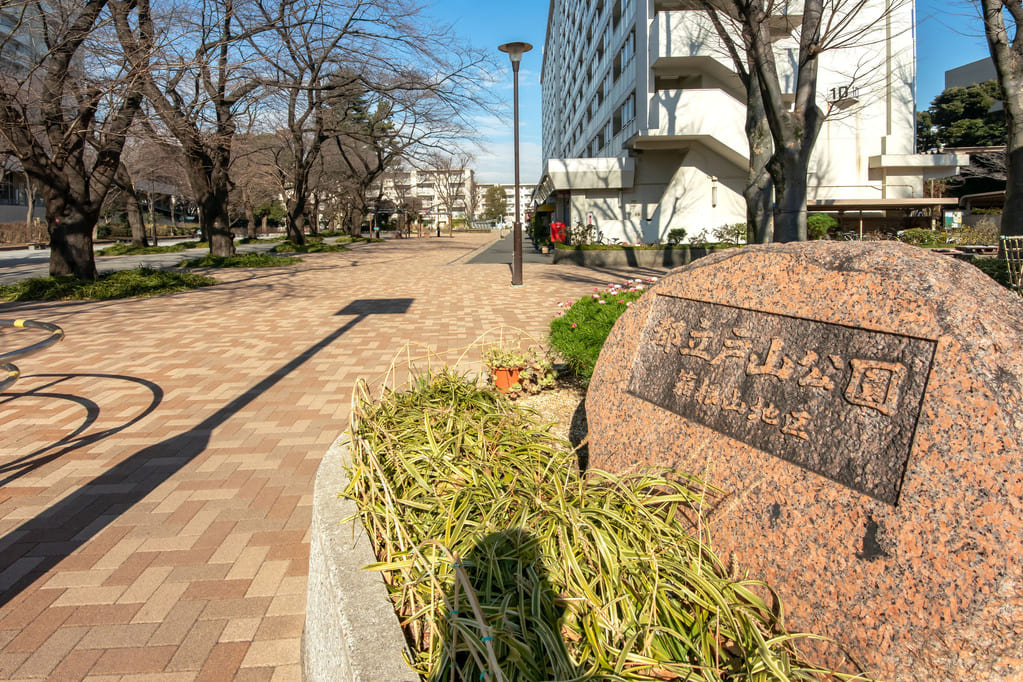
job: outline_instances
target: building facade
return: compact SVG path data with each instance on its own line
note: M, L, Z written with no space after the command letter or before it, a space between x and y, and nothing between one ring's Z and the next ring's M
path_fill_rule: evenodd
M506 206L506 214L503 219L508 222L514 221L515 209L515 184L493 184L478 184L478 190L481 198L474 217L480 219L485 209L483 198L489 188L496 185L502 188L505 194ZM534 207L533 201L536 188L535 184L519 184L519 199L523 222L527 215L531 213Z
M465 219L475 183L473 170L466 168L447 169L415 169L390 171L383 174L378 182L370 189L369 198L380 209L385 207L391 210L404 211L426 217L440 217L445 221L449 215L452 219Z
M745 122L745 89L708 16L695 0L551 0L541 78L544 170L536 200L557 222L594 224L601 234L629 242L662 242L670 230L682 227L690 236L747 220L743 195L749 161ZM808 176L810 202L879 201L923 197L923 180L954 175L959 158L949 155L915 155L915 50L913 2L907 1L886 14L884 0L872 0L852 28L862 33L853 46L822 53L818 80L819 106L829 114L817 141ZM793 88L801 3L787 3L788 14L777 15L775 50L783 87Z

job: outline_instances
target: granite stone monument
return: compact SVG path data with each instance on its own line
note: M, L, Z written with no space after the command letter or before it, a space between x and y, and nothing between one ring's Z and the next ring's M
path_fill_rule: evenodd
M810 242L746 247L713 254L669 274L626 312L612 331L597 364L587 398L591 467L615 470L668 467L700 477L707 485L707 530L715 552L742 575L763 580L782 597L789 629L825 635L831 642L801 644L811 661L888 680L1023 678L1023 302L968 263L895 242L853 243Z

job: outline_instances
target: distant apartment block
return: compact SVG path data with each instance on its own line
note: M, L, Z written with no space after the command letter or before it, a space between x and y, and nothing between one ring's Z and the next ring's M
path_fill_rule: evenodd
M694 0L551 0L541 77L544 171L535 197L557 222L595 224L603 234L627 241L661 242L671 228L685 228L690 235L746 220L743 193L749 159L745 132L745 90L708 17ZM823 53L818 82L819 106L831 112L818 138L809 173L810 202L881 202L923 197L923 180L953 175L962 159L953 155L914 155L914 116L915 51L912 3L908 3L867 29L860 46ZM783 86L792 87L798 46L799 2L791 2L787 14L777 15L775 47ZM868 0L868 14L881 15L885 0Z
M531 213L534 207L533 199L536 188L536 184L519 184L519 194L520 206L523 221L525 221L527 213ZM506 220L514 220L515 208L515 184L497 184L505 191L506 205ZM480 201L475 217L479 218L485 210L484 200L487 190L495 184L479 184Z
M382 175L380 180L370 189L368 198L372 204L426 216L450 216L454 219L465 218L470 195L475 184L473 170L466 168L451 169L417 169L390 171Z

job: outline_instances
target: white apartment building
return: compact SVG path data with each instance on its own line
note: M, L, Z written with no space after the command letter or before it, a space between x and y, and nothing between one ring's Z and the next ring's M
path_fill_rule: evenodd
M670 229L683 228L691 235L747 220L742 194L748 167L748 144L745 132L745 89L709 18L695 0L551 0L541 78L544 169L536 199L556 222L596 224L602 234L630 242L662 242ZM808 180L810 204L892 206L923 197L923 180L953 175L966 157L914 154L915 118L915 57L914 6L909 0L883 18L884 0L871 0L861 17L881 20L857 27L865 32L857 46L822 53L818 83L819 105L830 114L817 140ZM789 14L778 16L775 47L783 87L793 88L801 2L788 2Z
M519 184L519 194L520 208L524 222L527 213L533 209L534 205L533 200L536 188L535 184ZM507 211L505 217L506 221L513 221L515 212L515 184L499 184L505 193ZM480 200L475 217L479 218L485 210L484 198L488 189L494 184L479 184Z
M475 184L473 169L465 168L446 169L416 169L385 172L369 191L369 199L374 202L380 197L391 204L392 208L413 212L425 217L440 217L445 221L450 213L453 219L465 218L470 194Z

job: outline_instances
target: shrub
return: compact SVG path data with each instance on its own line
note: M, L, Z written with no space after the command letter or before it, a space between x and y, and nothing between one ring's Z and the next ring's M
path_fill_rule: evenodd
M993 245L999 243L999 230L995 225L993 221L985 220L974 226L967 226L955 231L949 231L955 244L964 245Z
M677 245L682 243L685 239L687 232L684 228L676 228L669 231L667 235L667 243L670 245Z
M566 361L569 371L584 387L588 385L596 362L609 333L617 320L632 303L642 295L646 285L639 280L631 280L624 287L611 284L606 291L582 298L570 305L563 315L552 320L550 327L550 346Z
M922 228L903 230L899 236L899 240L905 243L922 247L946 246L946 237L944 233Z
M550 225L543 219L542 214L537 213L532 216L529 224L530 236L533 243L538 247L551 245L550 232Z
M747 227L746 223L736 223L732 224L726 224L712 230L712 236L717 241L737 245L746 241L747 237Z
M812 213L807 218L807 228L809 240L817 240L825 238L829 231L838 227L839 224L837 219L825 213Z

